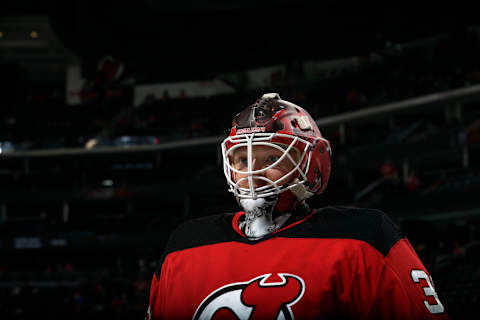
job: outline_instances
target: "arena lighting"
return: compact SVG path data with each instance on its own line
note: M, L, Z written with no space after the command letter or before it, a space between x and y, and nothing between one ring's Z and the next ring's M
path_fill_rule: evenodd
M107 179L108 180L103 180L102 183L103 186L107 186L108 187L113 186L113 180Z
M31 38L38 38L38 32L36 31L31 31L30 34Z

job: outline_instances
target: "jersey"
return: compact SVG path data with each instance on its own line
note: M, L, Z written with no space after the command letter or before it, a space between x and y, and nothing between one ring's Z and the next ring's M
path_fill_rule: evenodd
M215 215L189 221L179 226L172 234L162 257L162 264L158 271L153 275L147 319L449 319L434 289L432 279L407 239L399 231L387 215L379 210L328 206L318 210L306 209L287 225L259 240L249 240L237 226L245 213Z

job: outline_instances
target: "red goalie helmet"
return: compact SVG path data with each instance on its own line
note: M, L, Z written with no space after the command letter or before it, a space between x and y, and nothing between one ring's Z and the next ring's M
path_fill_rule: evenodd
M329 141L324 138L315 122L306 110L290 102L282 100L278 94L274 93L265 94L253 104L234 117L230 134L222 143L222 149L224 165L224 172L231 190L238 199L246 198L254 199L279 195L277 208L282 211L295 207L298 203L314 194L322 193L327 185L331 169L331 150ZM268 167L254 170L252 166L252 147L257 145L271 147L282 151L282 156ZM282 177L274 181L261 175L262 172L278 165L285 158L292 163L293 168ZM232 165L232 156L238 148L246 148L248 160L248 169L240 171ZM253 183L254 179L263 180L265 184L259 187ZM244 178L234 181L234 173L241 173Z

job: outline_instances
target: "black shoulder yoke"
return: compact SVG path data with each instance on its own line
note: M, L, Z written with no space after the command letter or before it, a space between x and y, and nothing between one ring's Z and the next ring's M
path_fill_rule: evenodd
M385 256L390 250L403 236L390 218L384 212L374 209L336 206L328 206L317 210L310 218L298 224L274 234L266 236L259 240L252 241L235 232L231 225L234 214L218 214L186 221L174 230L170 237L161 259L162 264L168 254L173 252L196 247L226 242L240 242L252 245L275 237L290 238L333 238L352 239L365 241Z

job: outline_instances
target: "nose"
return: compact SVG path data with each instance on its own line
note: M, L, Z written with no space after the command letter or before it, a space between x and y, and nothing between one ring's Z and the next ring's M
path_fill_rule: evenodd
M257 178L255 178L259 176L264 177L266 177L266 171L262 171L262 172L255 173L252 178L253 186L254 188L258 188L263 186L267 184L265 180ZM243 174L237 173L236 175L236 179L237 181L243 178L245 178L239 184L240 187L245 188L250 188L249 180L247 174ZM252 171L260 170L263 166L262 163L255 158L253 158L252 161Z
M257 158L253 158L252 161L252 171L255 171L261 169L260 161L257 160Z
M253 186L256 188L264 186L266 183L266 181L262 179L256 178L254 177L257 176L265 177L265 175L266 171L260 171L262 172L255 173L253 179ZM252 171L254 171L259 170L263 168L263 164L255 158L253 159L252 160Z

